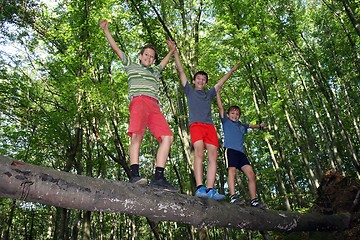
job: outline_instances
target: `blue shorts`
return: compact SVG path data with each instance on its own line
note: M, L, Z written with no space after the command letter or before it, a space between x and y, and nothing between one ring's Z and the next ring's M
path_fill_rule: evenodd
M244 153L233 149L227 148L225 148L225 158L226 166L227 168L231 167L235 167L240 170L245 165L250 165L250 163L245 154Z

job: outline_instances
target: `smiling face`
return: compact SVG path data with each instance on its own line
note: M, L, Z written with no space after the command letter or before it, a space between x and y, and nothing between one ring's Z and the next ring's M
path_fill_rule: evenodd
M206 73L204 72L197 72L194 77L193 82L194 86L196 90L203 90L205 86L206 86L208 81L208 77Z
M239 121L240 115L241 117L241 112L240 108L236 106L231 106L233 107L230 107L227 113L228 118L233 121Z
M156 51L151 48L146 48L142 50L139 55L140 62L143 66L148 67L155 63L156 57Z

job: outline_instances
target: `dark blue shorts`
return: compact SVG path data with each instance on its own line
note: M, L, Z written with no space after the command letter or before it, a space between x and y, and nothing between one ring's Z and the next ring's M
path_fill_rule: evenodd
M233 149L227 148L225 148L225 158L226 166L227 168L231 167L235 167L240 170L245 165L250 165L250 163L245 154L244 153Z

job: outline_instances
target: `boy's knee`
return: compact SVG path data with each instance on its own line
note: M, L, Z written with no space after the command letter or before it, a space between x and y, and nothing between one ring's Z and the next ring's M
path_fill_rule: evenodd
M142 141L143 137L142 135L137 134L133 133L131 137L131 142L133 143L137 143Z
M172 144L174 140L174 137L172 136L162 136L161 138L161 142L168 143L168 144Z
M203 159L205 155L204 153L204 149L198 148L200 149L196 149L195 147L194 152L194 154L196 158L202 158Z
M208 157L210 162L214 162L217 163L218 161L218 156L217 152L213 152L215 153L208 153Z

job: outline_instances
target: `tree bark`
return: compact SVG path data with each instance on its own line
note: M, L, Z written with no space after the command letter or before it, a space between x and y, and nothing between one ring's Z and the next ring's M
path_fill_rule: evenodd
M219 227L226 227L265 231L333 231L348 228L350 221L350 213L345 213L326 215L315 213L302 214L293 212L287 212L238 206L224 202L217 202L213 200L207 200L181 194L162 191L147 187L143 187L126 182L118 182L102 179L93 178L59 171L25 163L0 155L0 197L36 202L63 208L105 212L116 212L147 217L155 222L164 221L172 221L187 224L198 227L214 226Z
M360 24L356 17L356 16L349 3L348 0L343 0L340 2L342 2L345 9L345 11L350 21L354 27L356 32L360 37Z
M10 213L8 218L7 223L6 229L3 236L4 236L4 240L8 240L10 239L9 235L10 237L10 229L11 229L14 217L14 214L16 206L16 200L13 200L13 205L12 203Z

